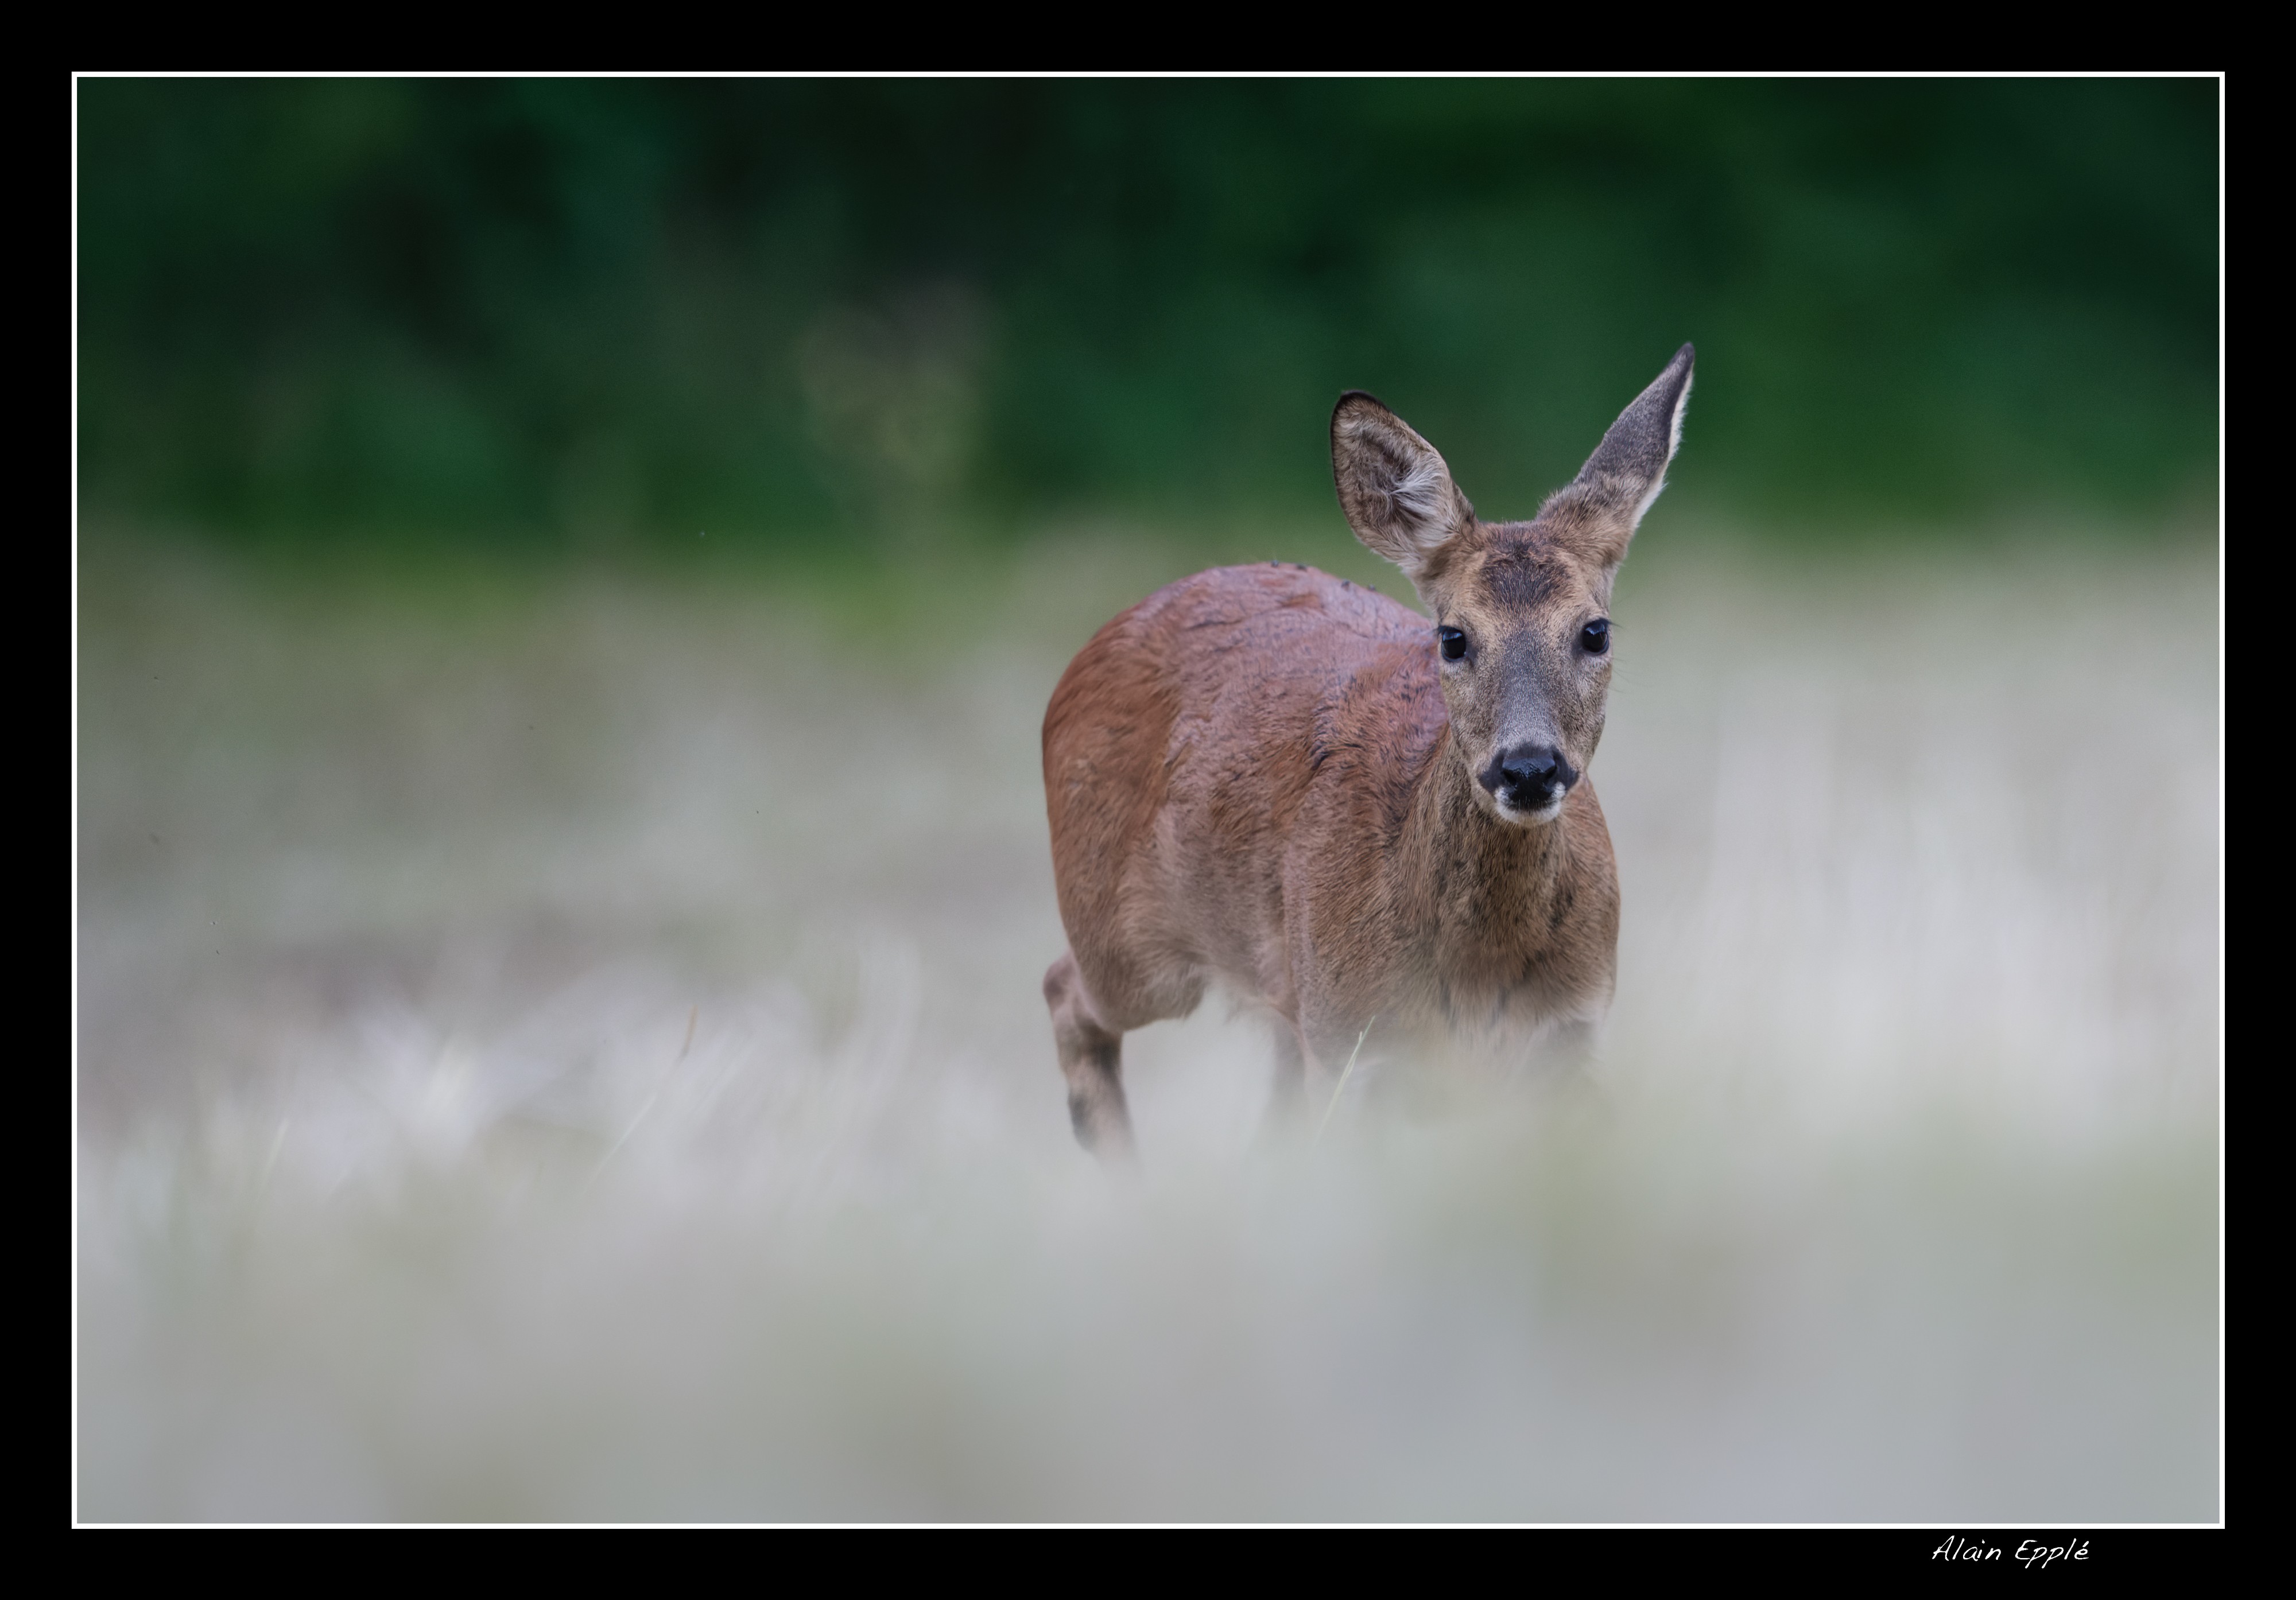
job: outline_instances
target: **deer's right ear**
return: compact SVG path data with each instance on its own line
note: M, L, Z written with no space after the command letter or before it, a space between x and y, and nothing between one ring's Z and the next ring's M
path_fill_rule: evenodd
M1341 398L1332 420L1332 467L1340 502L1353 531L1366 547L1398 565L1415 583L1433 571L1437 552L1473 521L1472 508L1453 481L1446 464L1433 447L1375 398L1360 391L1350 391Z

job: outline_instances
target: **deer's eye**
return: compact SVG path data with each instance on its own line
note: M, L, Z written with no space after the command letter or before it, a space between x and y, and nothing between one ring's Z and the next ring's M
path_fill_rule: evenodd
M1462 659L1466 652L1466 639L1463 631L1452 627L1440 627L1438 631L1442 658L1454 661Z
M1606 652L1609 645L1610 624L1609 619L1602 619L1588 623L1582 628L1579 636L1579 644L1587 653L1599 655Z

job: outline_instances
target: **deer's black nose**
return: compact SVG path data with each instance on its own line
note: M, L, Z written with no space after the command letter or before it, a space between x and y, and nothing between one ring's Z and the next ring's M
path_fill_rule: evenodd
M1479 776L1484 786L1514 809L1535 812L1554 803L1577 780L1578 774L1553 746L1520 744L1502 751Z

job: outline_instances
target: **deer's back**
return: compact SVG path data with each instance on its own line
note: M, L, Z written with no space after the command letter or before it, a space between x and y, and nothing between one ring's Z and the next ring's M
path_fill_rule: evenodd
M1358 836L1323 841L1351 855L1396 837L1411 799L1411 784L1446 725L1428 619L1381 594L1303 567L1272 564L1209 570L1169 586L1111 620L1074 659L1052 698L1043 731L1047 801L1061 909L1078 961L1109 1026L1122 1030L1191 1010L1210 974L1288 1008L1292 981L1283 939L1285 858L1301 825ZM1318 788L1345 792L1341 808L1309 800Z

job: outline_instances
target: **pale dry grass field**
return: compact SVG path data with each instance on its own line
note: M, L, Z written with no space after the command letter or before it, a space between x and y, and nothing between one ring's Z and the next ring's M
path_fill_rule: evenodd
M78 726L78 1513L85 1519L796 1519L2212 1520L2219 1514L2218 615L2214 553L2105 554L2049 541L1944 557L1733 555L1654 517L1622 584L1611 727L1593 773L1612 824L1627 896L1620 984L1595 1095L1559 1099L1501 1085L1434 1104L1348 1090L1321 1138L1261 1139L1265 1038L1218 1007L1127 1040L1144 1177L1114 1186L1073 1145L1037 982L1060 946L1037 775L1037 721L1065 659L1111 611L1185 569L1146 543L1074 537L966 572L915 575L882 608L734 575L594 573L397 584L250 573L158 545L110 544L83 560ZM1285 558L1344 562L1325 529Z

